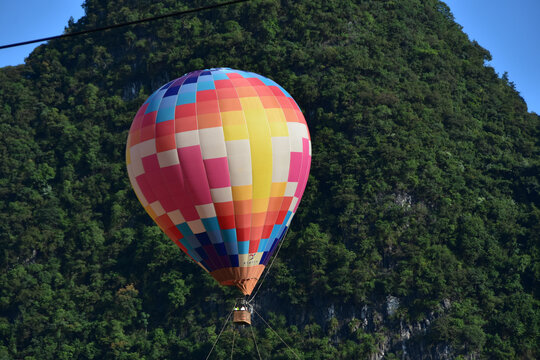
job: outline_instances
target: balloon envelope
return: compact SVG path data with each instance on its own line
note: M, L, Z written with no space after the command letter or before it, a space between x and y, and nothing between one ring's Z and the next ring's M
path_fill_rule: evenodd
M311 159L310 135L303 114L289 93L272 80L253 73L225 68L194 71L166 84L149 97L136 114L129 133L126 152L128 174L133 188L144 208L161 229L191 258L223 285L235 285L246 295L250 294L276 247L283 237L297 208L307 182Z

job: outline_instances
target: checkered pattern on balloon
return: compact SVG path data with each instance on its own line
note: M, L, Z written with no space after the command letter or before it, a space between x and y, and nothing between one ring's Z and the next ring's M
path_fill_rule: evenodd
M126 152L128 172L132 186L144 208L161 229L189 256L223 285L235 285L246 294L250 293L290 224L306 186L311 162L311 145L309 131L302 112L289 93L274 81L254 73L224 68L191 72L164 85L150 96L136 114L129 133Z

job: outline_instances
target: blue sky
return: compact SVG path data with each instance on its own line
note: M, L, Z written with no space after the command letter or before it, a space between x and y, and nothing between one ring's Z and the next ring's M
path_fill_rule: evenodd
M540 0L446 0L454 15L457 23L461 24L471 40L475 40L492 54L493 59L490 63L500 75L507 71L510 79L527 103L529 110L540 114L540 38ZM70 16L76 20L83 16L82 0L0 0L0 45L62 34ZM0 50L0 67L21 64L26 56L39 44L33 44L15 48Z
M4 45L62 34L71 15L76 20L84 15L84 11L81 6L84 0L0 0L0 45ZM11 65L16 65L24 63L24 60L33 49L41 44L36 43L18 47L5 49L0 50L0 67Z
M470 39L476 41L490 52L493 58L490 64L501 76L504 72L508 72L508 76L527 103L529 111L533 111L540 115L540 0L446 0L455 18L456 22L463 26L463 31L468 34Z

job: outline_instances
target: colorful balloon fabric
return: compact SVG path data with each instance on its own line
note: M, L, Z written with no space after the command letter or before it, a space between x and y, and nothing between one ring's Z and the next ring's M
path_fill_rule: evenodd
M219 68L192 72L166 84L149 97L136 114L129 133L126 152L128 173L133 188L144 208L161 229L189 256L223 285L235 285L246 295L250 294L268 261L287 230L306 186L311 162L311 145L309 131L302 112L289 93L272 80L254 73L226 68Z

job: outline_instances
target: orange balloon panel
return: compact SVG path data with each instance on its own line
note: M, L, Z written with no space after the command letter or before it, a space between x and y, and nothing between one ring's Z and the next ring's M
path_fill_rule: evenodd
M126 152L128 172L132 186L144 208L164 232L189 256L223 285L236 285L246 294L250 294L268 261L290 224L306 186L311 162L311 145L309 131L301 110L291 96L274 81L253 73L225 68L219 68L192 72L163 86L150 96L136 114L129 133Z

